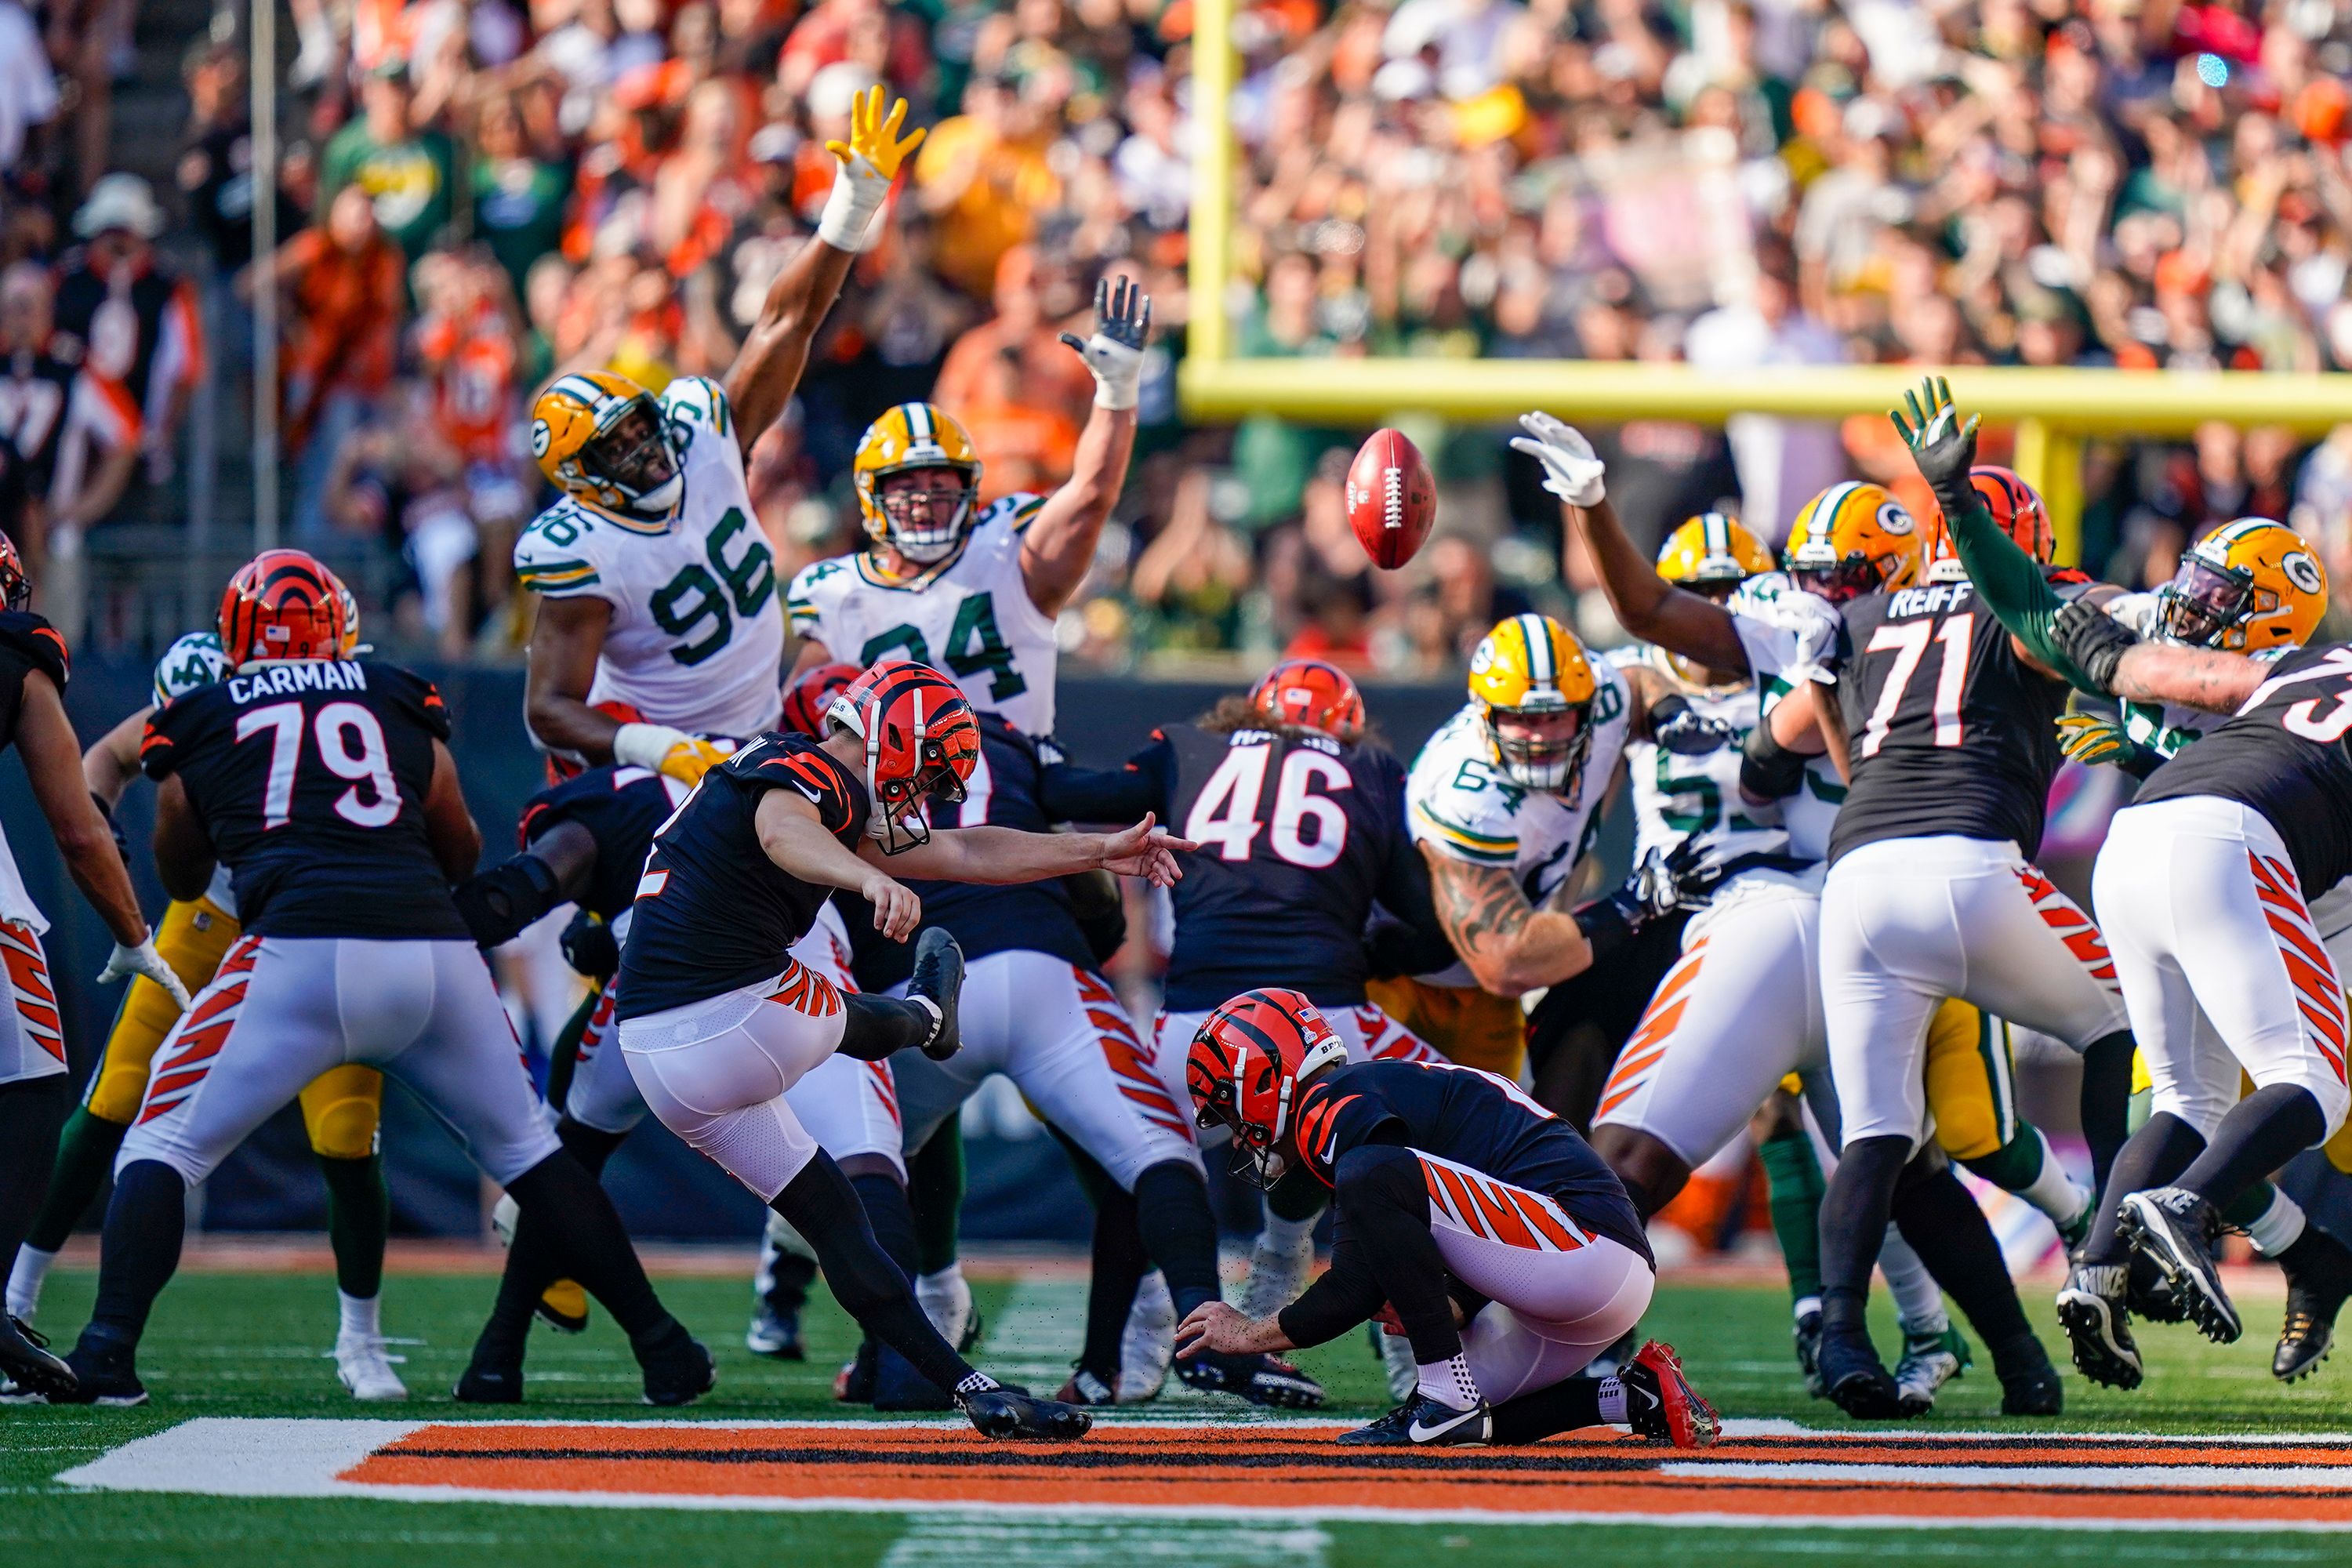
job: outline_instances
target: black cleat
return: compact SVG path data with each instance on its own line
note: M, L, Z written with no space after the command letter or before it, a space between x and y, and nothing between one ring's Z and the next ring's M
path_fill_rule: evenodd
M1051 1441L1071 1441L1084 1436L1091 1429L1092 1418L1085 1410L1057 1401L1040 1399L1008 1387L998 1387L961 1396L960 1402L976 1431L992 1439L1021 1438Z
M2131 1254L2127 1268L2124 1303L2132 1317L2148 1323L2179 1323L2189 1321L2186 1306L2157 1265L2153 1258L2136 1251Z
M2218 1212L2209 1201L2186 1188L2168 1187L2131 1194L2122 1201L2118 1235L2135 1251L2149 1257L2185 1307L2189 1318L2210 1340L2221 1343L2234 1342L2242 1333L2242 1323L2222 1284L2212 1247L2222 1228Z
M1492 1408L1483 1399L1471 1410L1459 1410L1420 1394L1369 1425L1339 1435L1334 1441L1349 1446L1485 1447L1493 1441Z
M908 988L908 998L928 1000L939 1013L930 1034L919 1047L930 1059L944 1061L953 1057L961 1048L957 1011L964 966L961 947L944 928L933 927L924 930L918 942Z
M2059 1320L2069 1338L2074 1365L2094 1383L2126 1390L2137 1387L2144 1378L2144 1365L2128 1327L2128 1314L2123 1296L2126 1269L2122 1265L2077 1265L2055 1300Z
M805 1350L802 1340L798 1310L780 1311L762 1300L756 1308L745 1334L746 1348L754 1354L782 1361L801 1362L805 1361Z
M2002 1386L2002 1414L2009 1415L2045 1416L2062 1414L2063 1402L2063 1383L2040 1341L2029 1331L2008 1342L1990 1347L1995 1372Z
M674 1320L646 1343L632 1343L643 1374L643 1401L658 1408L688 1405L716 1385L716 1366L707 1348L690 1336L682 1325Z
M77 1387L76 1373L67 1362L47 1352L47 1340L20 1320L0 1311L0 1377L10 1383L12 1397L43 1397L57 1402L71 1402Z
M1628 1423L1635 1436L1679 1448L1699 1448L1712 1446L1720 1436L1720 1420L1715 1409L1688 1384L1675 1349L1662 1342L1649 1341L1616 1373L1625 1392Z
M2314 1226L2307 1226L2303 1236L2278 1257L2288 1288L2284 1324L2274 1352L2272 1370L2275 1379L2291 1383L2314 1372L2330 1351L2334 1321L2348 1295L2352 1295L2352 1252L2331 1234Z
M1826 1388L1820 1374L1818 1361L1822 1328L1821 1312L1816 1309L1797 1318L1793 1329L1795 1354L1809 1394L1817 1399L1826 1397Z
M1824 1331L1819 1342L1817 1367L1829 1401L1857 1420L1897 1420L1908 1415L1901 1401L1898 1387L1864 1331Z
M1180 1380L1197 1391L1236 1394L1253 1404L1267 1407L1308 1410L1321 1408L1326 1393L1318 1384L1292 1364L1271 1354L1231 1354L1206 1352L1174 1363Z
M51 1404L94 1405L106 1407L131 1407L146 1403L148 1394L135 1370L135 1354L132 1347L90 1343L86 1331L84 1340L64 1359L75 1384L68 1393L49 1394Z
M523 1402L523 1368L520 1357L510 1360L483 1354L478 1348L453 1390L453 1398L461 1403L487 1405L518 1405Z

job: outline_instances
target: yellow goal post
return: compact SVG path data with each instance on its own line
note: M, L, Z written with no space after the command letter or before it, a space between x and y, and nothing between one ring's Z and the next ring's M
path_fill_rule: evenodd
M1179 373L1181 405L1188 417L1223 421L1257 414L1370 426L1408 411L1467 421L1507 419L1537 407L1577 422L1674 419L1716 426L1739 413L1829 420L1893 408L1927 371L1917 366L1775 367L1729 374L1683 365L1525 359L1258 359L1236 356L1223 307L1232 276L1237 167L1229 110L1236 78L1232 27L1234 0L1196 0L1192 65L1194 153L1187 286L1192 304L1188 352ZM2085 437L2175 437L2216 419L2239 427L2282 426L2308 436L2352 420L2352 374L2136 371L1962 366L1948 368L1957 401L1991 424L2015 426L2015 466L2049 505L2062 562L2074 562L2079 552L2083 444Z

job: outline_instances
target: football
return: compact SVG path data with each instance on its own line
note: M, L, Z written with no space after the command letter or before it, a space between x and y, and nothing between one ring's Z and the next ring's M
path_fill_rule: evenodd
M1373 563L1383 569L1396 569L1412 559L1428 537L1435 514L1434 483L1428 466L1412 441L1392 427L1377 430L1360 447L1347 473L1346 500L1350 526Z

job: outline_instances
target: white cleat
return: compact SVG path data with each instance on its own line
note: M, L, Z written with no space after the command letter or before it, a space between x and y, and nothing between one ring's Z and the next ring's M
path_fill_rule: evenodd
M957 1265L917 1279L914 1288L918 1304L942 1339L961 1352L969 1348L968 1333L973 1323L973 1302L971 1288Z
M1402 1405L1412 1402L1418 1386L1420 1372L1408 1337L1388 1333L1379 1321L1368 1325L1373 1346L1383 1364L1385 1380L1391 1398Z
M385 1341L374 1335L344 1334L338 1337L334 1352L340 1379L356 1400L368 1403L406 1400L409 1392L392 1366L395 1358L385 1354Z
M1171 1364L1176 1318L1173 1301L1162 1275L1156 1269L1146 1275L1138 1287L1121 1341L1121 1362L1116 1402L1126 1405L1144 1403L1156 1397L1166 1382Z

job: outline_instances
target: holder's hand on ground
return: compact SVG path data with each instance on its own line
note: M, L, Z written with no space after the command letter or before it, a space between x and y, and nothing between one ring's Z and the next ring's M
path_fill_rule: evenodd
M907 157L924 142L928 131L919 128L901 139L898 134L910 106L905 99L894 100L885 114L886 89L877 85L852 99L849 142L830 141L824 145L841 164L819 222L817 238L841 250L858 251L867 247L870 221L881 207Z
M1544 488L1570 505L1589 509L1605 499L1605 466L1583 434L1550 415L1538 411L1522 415L1520 423L1527 435L1512 438L1510 447L1535 458L1545 469Z
M1202 1353L1252 1354L1290 1348L1275 1318L1252 1319L1222 1301L1210 1300L1194 1309L1176 1328L1177 1358L1186 1360Z
M1084 341L1070 332L1060 333L1060 341L1080 355L1097 382L1097 406L1116 410L1132 409L1137 405L1145 345L1148 342L1151 314L1151 300L1134 280L1122 277L1098 279L1094 302L1096 324L1092 335Z

